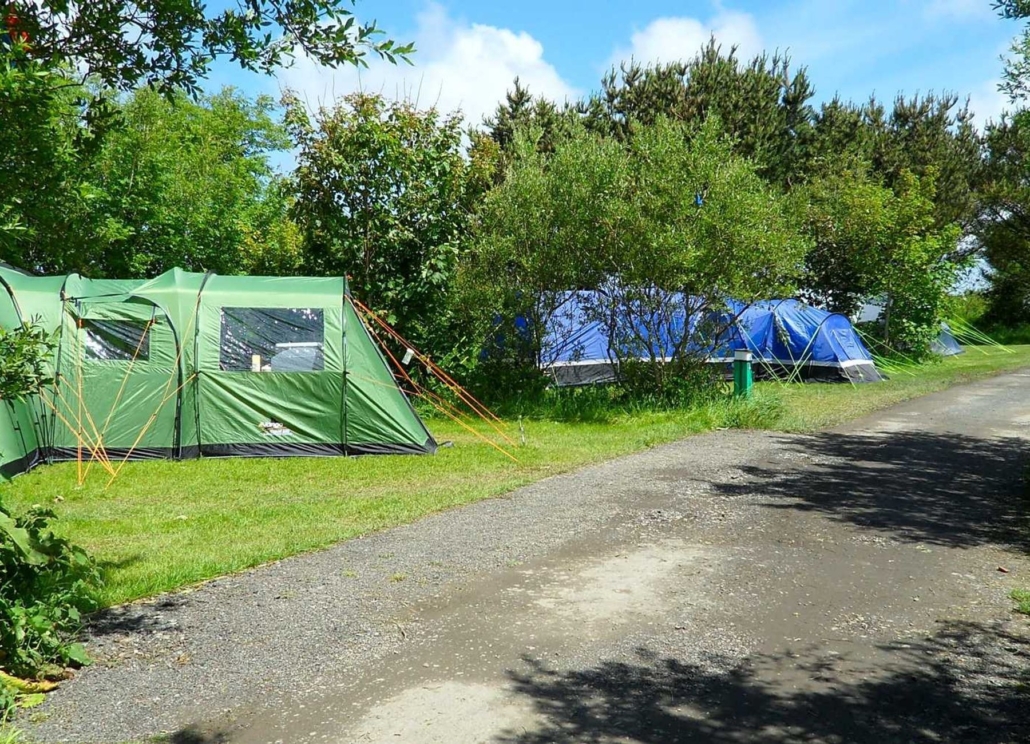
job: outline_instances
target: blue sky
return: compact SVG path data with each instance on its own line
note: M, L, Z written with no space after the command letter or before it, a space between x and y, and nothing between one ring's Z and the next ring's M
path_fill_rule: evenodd
M764 50L789 50L795 64L807 66L821 101L839 92L845 98L864 99L873 92L890 100L899 91L949 90L970 97L980 122L1000 114L1006 102L996 89L1002 66L999 57L1019 30L1018 24L995 17L990 0L731 0L691 2L668 0L523 0L519 2L475 2L471 0L358 0L355 11L363 19L375 19L393 38L418 44L414 67L374 63L369 71L321 69L305 58L272 80L242 75L230 66L220 64L210 85L235 84L251 92L279 92L284 86L297 90L313 107L361 87L450 109L461 108L473 122L493 109L517 74L534 91L558 100L577 97L598 87L601 74L614 63L632 56L646 62L691 57L712 32L723 45L738 44L746 56Z

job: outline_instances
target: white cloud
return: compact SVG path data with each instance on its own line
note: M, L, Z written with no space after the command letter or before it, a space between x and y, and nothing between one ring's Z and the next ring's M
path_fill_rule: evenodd
M969 96L970 108L975 113L975 121L979 129L983 127L991 120L998 121L1003 113L1009 108L1009 101L1005 94L1001 93L998 89L999 80L995 79L986 82L977 87Z
M545 58L542 44L527 33L486 25L455 21L440 5L430 2L419 16L414 41L418 50L412 59L414 66L371 61L369 69L344 68L333 70L322 67L305 57L299 57L296 64L278 74L280 85L295 90L313 109L355 91L378 92L393 98L413 101L424 107L435 105L443 111L461 110L469 122L478 124L484 115L492 113L517 76L531 92L559 102L579 97L579 91L566 82Z
M622 62L633 59L641 63L665 63L693 58L697 53L712 37L727 50L732 46L738 46L740 58L747 59L763 51L763 42L753 16L747 13L722 11L706 22L691 17L668 17L655 19L642 30L633 33L629 47L616 50L609 62L616 67Z
M929 0L925 8L927 15L931 17L964 20L981 18L983 19L995 17L996 13L992 7L991 3L986 0Z

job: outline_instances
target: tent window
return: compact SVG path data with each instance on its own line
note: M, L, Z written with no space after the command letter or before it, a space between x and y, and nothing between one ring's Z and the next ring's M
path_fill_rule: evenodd
M220 370L234 372L316 372L324 369L324 318L322 309L298 308L234 308L226 307L221 309Z
M84 331L84 358L88 361L107 361L128 362L133 360L142 361L149 361L150 335L147 323L142 321L106 320L84 319L81 324Z

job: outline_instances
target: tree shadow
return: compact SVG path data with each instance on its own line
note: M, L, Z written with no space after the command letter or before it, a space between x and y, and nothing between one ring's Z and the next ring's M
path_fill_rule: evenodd
M142 561L143 557L140 552L119 560L102 560L97 562L98 569L106 576L110 571L129 567Z
M230 737L226 732L220 730L216 731L206 732L198 728L192 726L165 737L162 737L156 740L157 744L224 744L229 741Z
M151 602L118 606L105 609L93 614L88 618L85 629L89 637L98 639L107 636L115 636L161 632L169 630L177 626L169 616L185 604L186 598L175 595L168 595Z
M985 439L955 434L903 432L880 435L830 433L785 438L790 448L785 457L740 468L747 478L714 486L718 492L729 496L756 493L773 497L770 508L819 512L831 519L892 533L897 539L953 547L969 547L987 544L1018 550L1030 549L1024 469L1027 443L1017 438Z
M852 658L817 647L780 655L752 656L740 664L714 658L703 664L685 663L673 658L658 658L644 649L638 651L639 663L606 662L590 669L559 673L527 658L529 672L509 674L516 692L529 698L544 722L536 731L504 732L495 744L683 744L699 742L714 744L817 744L939 744L943 742L978 744L1013 743L1030 739L1030 708L1027 699L1029 648L1026 638L976 623L950 623L925 641L877 647L878 660Z

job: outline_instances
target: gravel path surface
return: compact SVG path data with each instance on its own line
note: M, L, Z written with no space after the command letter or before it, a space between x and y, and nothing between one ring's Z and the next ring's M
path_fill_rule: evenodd
M811 436L750 432L716 432L541 482L508 496L430 517L420 522L105 614L90 630L90 651L100 662L52 695L29 734L40 742L126 742L170 731L172 742L521 742L1013 742L1030 740L1030 708L1024 701L1029 644L1026 621L1011 613L1010 588L1030 585L1021 479L1030 421L1030 375L1022 372L929 396L843 428Z

